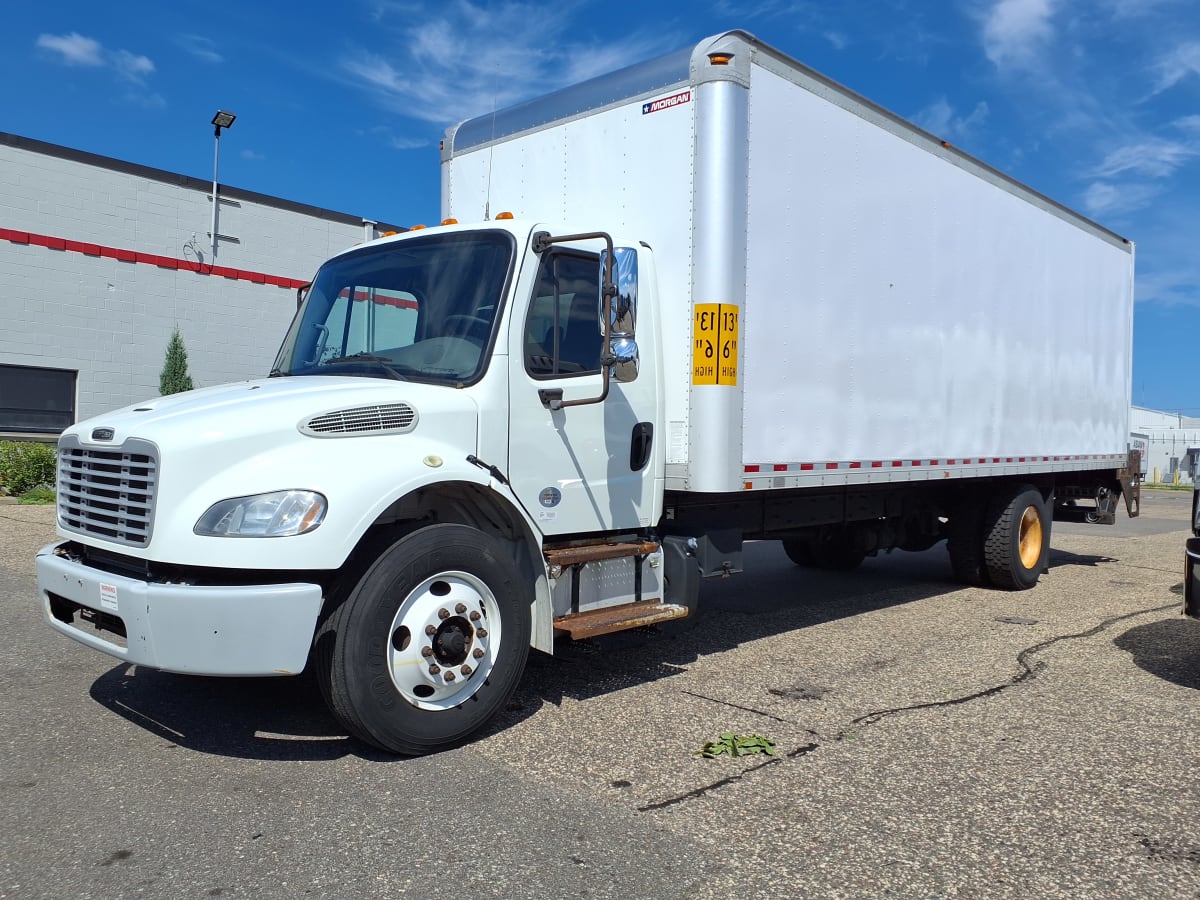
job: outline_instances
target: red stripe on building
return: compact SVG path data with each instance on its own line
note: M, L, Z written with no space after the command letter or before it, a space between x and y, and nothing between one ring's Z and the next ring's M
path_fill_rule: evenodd
M0 227L0 239L16 244L30 245L135 263L151 265L170 270L185 270L202 275L217 276L292 289L307 285L308 281L256 272L212 265L206 266L195 261L147 253Z

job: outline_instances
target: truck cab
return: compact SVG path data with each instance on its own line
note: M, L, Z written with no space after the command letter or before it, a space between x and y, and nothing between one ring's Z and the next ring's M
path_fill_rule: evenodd
M314 663L331 709L360 737L391 750L422 752L451 744L477 728L514 689L530 645L550 651L556 631L599 627L589 617L600 613L620 627L686 615L686 606L664 603L661 547L648 536L662 513L663 459L654 436L661 413L653 254L632 240L622 247L605 234L556 236L545 226L506 219L474 226L452 225L386 237L338 255L319 268L267 378L162 398L77 425L62 436L61 544L43 549L37 561L48 621L58 631L126 661L171 671L221 675L293 674Z

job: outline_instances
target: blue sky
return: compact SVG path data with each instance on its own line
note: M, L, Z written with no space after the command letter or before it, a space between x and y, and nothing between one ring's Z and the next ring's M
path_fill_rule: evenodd
M221 141L221 183L404 225L438 219L438 142L447 124L693 43L725 29L741 28L1137 243L1137 269L1133 400L1138 404L1200 416L1193 348L1200 324L1200 7L1195 0L781 0L746 5L726 0L522 3L505 0L366 0L233 3L147 0L6 4L0 43L0 78L6 86L0 130L198 177L212 177L212 113L227 108L239 117Z

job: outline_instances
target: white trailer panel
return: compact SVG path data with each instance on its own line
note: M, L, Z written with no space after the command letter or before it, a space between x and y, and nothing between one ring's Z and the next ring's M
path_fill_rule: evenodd
M802 88L788 78L756 64L750 90L747 298L743 326L745 463L917 460L1110 454L1124 455L1126 448L1131 346L1132 256L1128 244L1112 241L1005 185L988 180L951 159Z

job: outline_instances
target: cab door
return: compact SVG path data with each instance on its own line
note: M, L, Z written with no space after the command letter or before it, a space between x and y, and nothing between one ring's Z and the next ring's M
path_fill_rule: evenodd
M541 254L535 285L510 360L510 432L509 479L515 492L546 534L559 535L650 527L654 515L657 400L658 393L651 366L631 381L622 384L611 378L608 395L600 402L552 410L552 399L567 401L599 397L603 388L600 364L602 341L599 300L599 255L554 245Z

